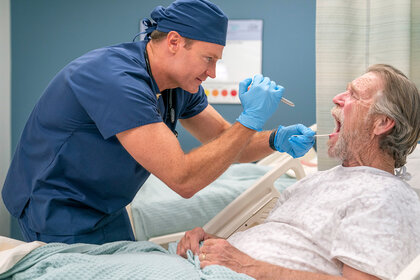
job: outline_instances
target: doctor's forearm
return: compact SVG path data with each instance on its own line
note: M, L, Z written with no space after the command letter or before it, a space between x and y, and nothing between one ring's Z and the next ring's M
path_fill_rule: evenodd
M253 162L261 159L269 155L274 152L269 146L269 138L272 131L263 131L257 133L253 136L248 144L242 151L237 161L242 163L246 162Z
M180 173L184 175L180 177L179 176L176 184L170 187L183 196L188 198L212 182L217 178L233 163L237 161L240 153L248 144L255 131L245 127L239 123L236 123L218 137L212 141L196 149L185 155L184 166L181 168L185 171Z
M239 123L235 123L214 139L206 144L186 154L183 151L177 139L164 123L158 123L151 124L137 127L117 134L117 138L123 146L136 161L151 173L160 179L169 187L183 197L188 198L212 182L218 177L233 163L238 159L240 153L247 145L256 131L248 128Z

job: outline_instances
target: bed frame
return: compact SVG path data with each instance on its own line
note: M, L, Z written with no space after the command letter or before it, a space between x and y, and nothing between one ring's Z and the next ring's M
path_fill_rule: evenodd
M289 170L293 170L297 179L303 178L305 173L299 159L294 159L289 155L282 153L276 152L256 163L259 165L273 166L273 169L269 171L243 193L234 200L224 209L207 223L203 228L207 232L223 238L227 238L234 233L238 231L242 231L258 224L264 221L275 204L280 194L274 186L275 181ZM149 241L165 246L169 243L181 239L185 232L179 232L172 234L150 238Z

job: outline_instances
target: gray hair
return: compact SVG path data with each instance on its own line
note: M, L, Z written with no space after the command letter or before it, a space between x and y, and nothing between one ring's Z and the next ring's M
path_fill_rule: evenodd
M378 94L374 103L371 108L370 114L383 114L394 120L395 124L391 131L380 139L380 148L385 151L393 157L395 161L395 168L399 168L405 165L407 155L411 153L415 148L420 138L420 94L414 83L407 78L401 71L389 65L383 64L377 64L369 67L366 72L372 72L378 74L382 79L384 86L382 92Z

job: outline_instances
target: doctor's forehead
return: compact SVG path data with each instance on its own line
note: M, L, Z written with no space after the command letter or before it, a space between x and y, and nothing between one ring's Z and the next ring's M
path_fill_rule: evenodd
M208 56L209 56L213 57L221 60L224 47L224 46L212 43L200 41L196 41L194 44L194 47L198 49L200 52L204 53Z

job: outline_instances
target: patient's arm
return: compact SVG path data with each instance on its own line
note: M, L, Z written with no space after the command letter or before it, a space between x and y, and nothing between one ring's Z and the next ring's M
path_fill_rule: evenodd
M204 242L200 250L199 258L202 267L210 265L220 265L225 266L239 273L243 273L253 277L256 279L274 279L303 280L309 279L316 280L331 280L335 279L362 280L373 280L378 278L352 268L344 264L343 267L343 277L310 272L300 271L288 269L283 267L256 260L232 246L226 239L212 239L210 238Z
M185 258L187 258L186 253L189 248L194 254L198 254L199 250L200 242L209 239L216 238L220 238L216 236L211 234L206 233L201 227L198 227L194 229L186 232L184 236L179 242L177 248L177 254Z

